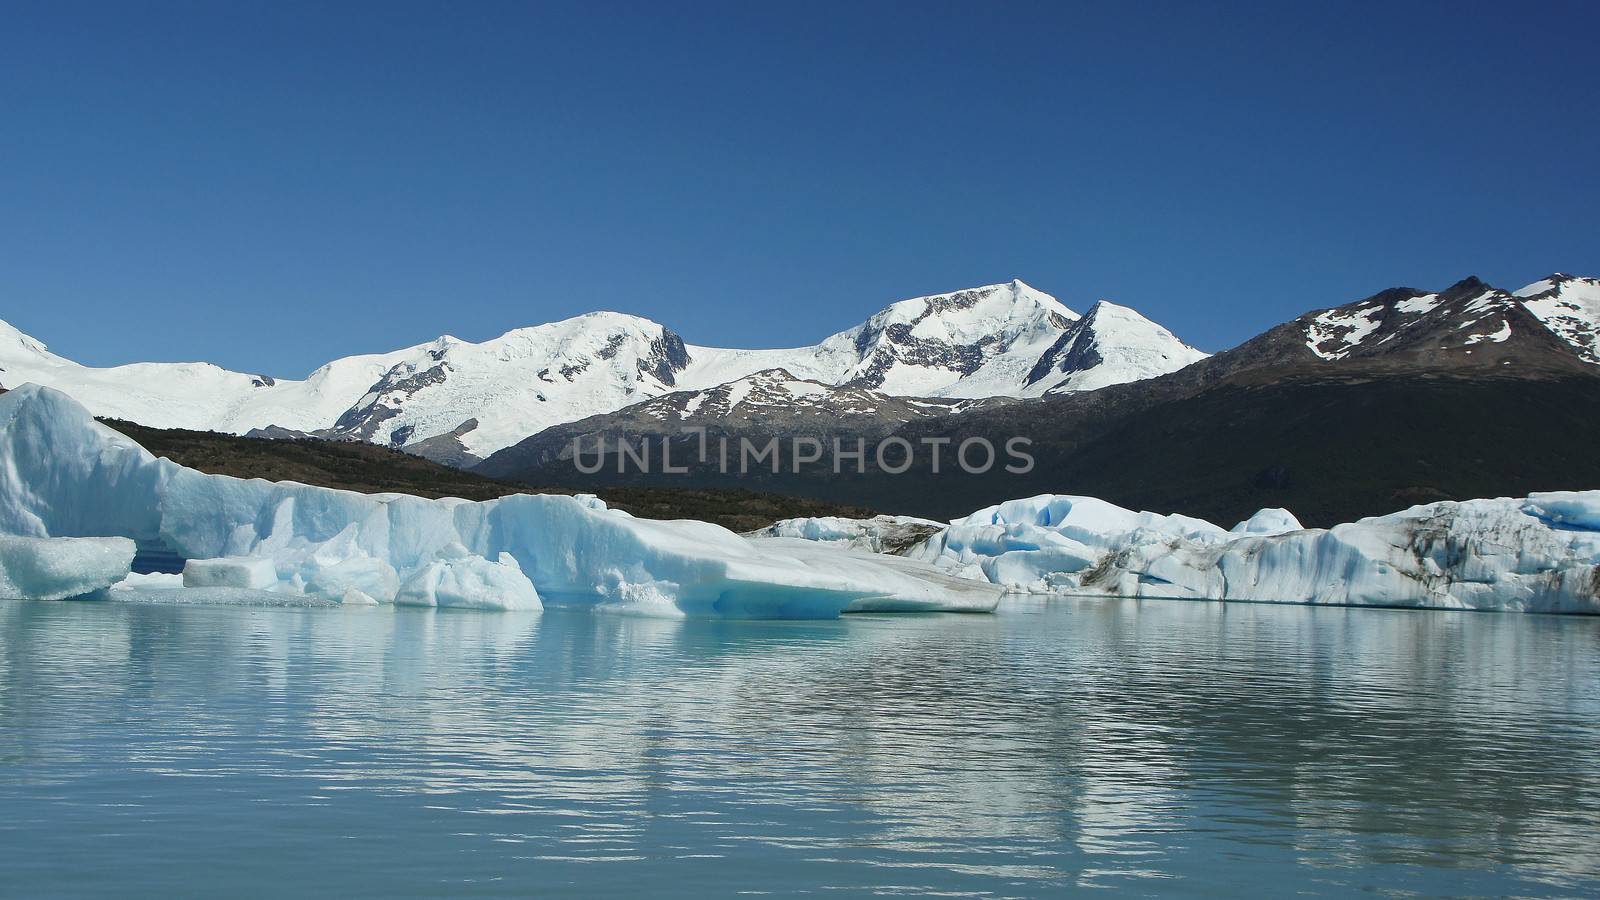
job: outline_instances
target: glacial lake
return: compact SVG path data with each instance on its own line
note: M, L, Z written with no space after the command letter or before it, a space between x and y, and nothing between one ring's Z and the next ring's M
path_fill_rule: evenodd
M1600 619L1183 602L1056 599L1007 601L996 616L859 616L826 622L669 621L559 611L531 614L0 601L0 895L586 896L601 893L699 897L737 894L1031 896L1106 887L1148 894L1594 895L1600 892Z

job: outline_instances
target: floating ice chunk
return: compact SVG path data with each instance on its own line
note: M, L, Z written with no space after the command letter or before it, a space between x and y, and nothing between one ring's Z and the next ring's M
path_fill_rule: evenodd
M76 597L106 588L125 578L129 574L135 548L133 541L123 538L45 538L0 536L0 597L14 599L55 600Z
M278 578L273 559L259 557L229 557L231 558L191 559L186 562L182 576L184 588L205 588L222 587L264 591L278 585Z
M1295 516L1284 508L1263 508L1247 519L1239 523L1231 530L1231 534L1243 534L1264 535L1279 534L1300 530L1304 527Z
M183 575L174 573L158 573L131 573L122 581L111 587L115 591L167 590L183 588Z
M379 601L357 588L352 587L347 589L342 596L340 601L342 605L355 607L360 606L379 606Z
M511 554L503 552L493 561L472 555L460 543L453 543L440 550L440 558L422 567L401 586L394 600L399 605L507 610L542 610L542 603L536 590Z

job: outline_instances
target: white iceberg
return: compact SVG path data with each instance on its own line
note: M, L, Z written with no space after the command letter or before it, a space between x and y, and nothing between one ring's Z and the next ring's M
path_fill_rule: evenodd
M60 392L25 384L0 398L0 533L35 537L120 536L169 550L186 559L269 558L278 579L269 591L337 603L358 592L380 602L396 600L403 586L461 547L471 556L507 571L471 567L439 577L432 597L438 602L442 586L453 603L490 606L506 602L500 592L512 580L501 556L507 553L546 605L597 605L696 615L826 619L866 602L938 608L929 586L942 577L930 566L877 565L850 557L835 565L809 550L804 558L755 544L713 524L634 519L585 496L520 495L482 502L354 492L203 474L149 454L132 440L94 421L83 407ZM969 595L950 602L963 609L973 605Z
M0 535L0 598L17 599L54 600L76 597L107 588L128 576L135 551L134 542L125 538L111 537L24 537Z
M1004 503L959 520L911 552L912 557L1013 589L1149 597L1600 614L1600 491L1534 493L1527 498L1437 502L1326 529L1278 530L1291 520L1271 510L1261 512L1229 533L1201 520L1129 511L1092 498L1047 495Z

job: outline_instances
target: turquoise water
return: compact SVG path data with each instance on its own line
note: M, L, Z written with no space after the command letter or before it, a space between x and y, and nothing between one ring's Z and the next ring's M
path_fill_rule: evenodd
M1036 896L1083 888L1118 888L1145 894L1450 894L1595 895L1600 876L1600 620L1553 617L1146 601L1009 602L997 616L866 616L811 623L664 621L564 612L522 615L413 610L245 609L93 603L0 603L0 893L8 896L316 894L346 896L869 894Z

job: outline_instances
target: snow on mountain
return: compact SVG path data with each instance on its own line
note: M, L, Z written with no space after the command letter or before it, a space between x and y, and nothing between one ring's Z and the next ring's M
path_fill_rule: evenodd
M687 429L704 428L706 435L722 438L748 436L763 439L779 436L803 436L820 439L846 435L852 440L883 436L909 421L951 414L982 406L1018 403L1010 398L961 399L896 397L857 385L837 386L813 379L802 379L781 368L760 371L710 388L672 392L613 411L545 429L466 467L487 476L513 478L530 468L561 460L571 460L574 446L597 448L654 436L679 439ZM680 462L694 467L696 461L680 457Z
M1434 350L1452 350L1487 341L1504 342L1511 334L1508 318L1519 306L1510 294L1470 278L1441 293L1387 292L1361 302L1323 311L1306 317L1306 347L1316 356L1328 362L1381 353L1397 347L1427 340Z
M1294 323L1301 329L1304 349L1326 363L1359 358L1395 357L1407 354L1429 354L1439 361L1453 357L1459 361L1495 365L1527 364L1536 356L1552 354L1600 364L1600 280L1555 275L1510 294L1470 277L1442 292L1428 293L1406 289L1388 290L1361 301L1304 315Z
M457 436L466 449L479 457L553 425L608 411L675 389L678 376L689 363L689 351L677 334L650 320L611 312L598 312L544 325L520 329L478 344L445 336L384 373L331 425L335 435L400 446L456 430L467 420L476 420L479 426Z
M738 416L746 418L780 412L843 407L854 412L872 414L887 396L860 387L835 387L818 380L797 378L784 368L760 371L723 384L701 390L675 393L649 401L640 408L640 413L661 419L688 423L697 420L720 420Z
M1142 380L1169 373L1207 357L1205 353L1183 343L1167 330L1129 308L1101 299L1080 319L1073 323L1039 359L1026 376L1026 396L1092 390L1111 385Z
M1515 296L1552 332L1568 343L1588 362L1600 364L1600 279L1556 274L1514 292Z
M420 348L342 358L322 367L300 382L229 371L207 363L141 363L105 368L86 367L49 352L45 344L0 321L0 386L11 387L30 382L57 387L80 399L99 416L124 419L154 426L244 433L252 428L270 425L306 431L327 427L385 372Z
M636 423L647 417L674 427L700 425L737 426L754 423L773 430L791 421L810 431L817 423L866 418L897 422L912 418L956 412L986 401L949 398L917 398L899 397L854 384L836 386L814 379L800 379L783 368L764 370L714 387L665 395L617 412L617 416Z
M1052 395L1147 379L1180 369L1206 356L1131 309L1101 300L1084 317L1020 280L892 303L864 323L809 346L765 351L691 346L663 325L634 316L604 311L517 330L477 344L449 336L393 352L342 358L297 381L228 371L206 363L147 363L105 368L86 367L51 353L44 344L0 321L0 387L35 382L65 390L99 414L151 425L244 433L269 427L384 443L465 465L548 428L682 391L700 391L708 413L740 391L770 404L838 408L845 390L864 392L855 405L865 408L877 397L966 399ZM1510 294L1470 278L1438 294L1397 288L1345 306L1309 313L1240 347L1256 355L1317 363L1383 359L1388 366L1424 356L1479 368L1542 361L1552 365L1600 365L1600 279L1555 275ZM783 371L783 391L775 381L743 383L754 374Z
M661 324L621 313L599 312L510 332L478 344L449 336L402 350L335 360L299 382L233 372L203 363L146 363L99 370L51 354L44 344L0 322L0 387L35 382L65 390L98 414L155 426L245 433L269 427L384 443L459 461L487 455L548 427L612 411L675 391L716 389L764 371L782 369L790 379L901 397L960 398L1019 397L1051 391L1088 389L1175 370L1200 355L1133 311L1102 303L1085 322L1054 298L1018 281L895 302L862 324L810 346L766 351L691 346ZM1048 377L1028 378L1070 333L1082 349L1059 352Z
M901 396L941 396L971 398L1019 395L1026 375L1038 359L1079 316L1050 296L1018 281L901 301L889 306L858 327L830 337L819 345L820 355L855 359L849 369L831 380L837 383L857 385Z

